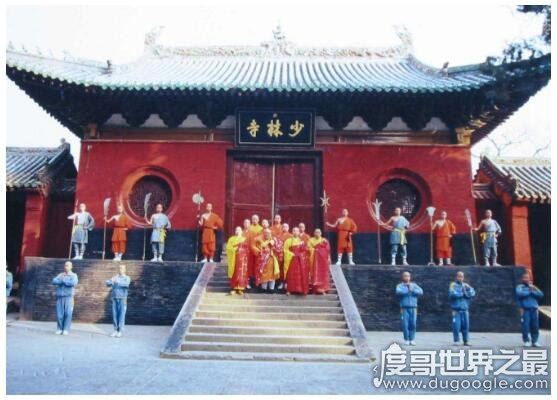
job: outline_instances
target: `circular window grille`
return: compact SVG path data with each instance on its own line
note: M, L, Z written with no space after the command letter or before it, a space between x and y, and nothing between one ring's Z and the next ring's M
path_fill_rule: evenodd
M148 216L154 213L156 204L162 203L164 210L168 209L172 201L172 190L170 186L163 178L156 176L144 176L137 181L133 186L129 194L128 200L131 211L138 217L143 218L144 214L144 204L145 196L149 193L151 193L151 197L149 203Z
M377 199L382 203L381 212L382 219L387 219L392 215L393 211L396 207L400 207L402 210L402 215L410 220L417 214L420 209L421 203L421 198L420 193L416 187L408 181L401 179L391 179L382 184L378 189L376 195Z

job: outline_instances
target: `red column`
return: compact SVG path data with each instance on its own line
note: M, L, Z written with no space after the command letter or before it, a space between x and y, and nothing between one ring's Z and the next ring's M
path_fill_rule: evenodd
M515 265L520 265L532 269L532 262L529 227L528 220L528 206L521 204L510 204L507 209L510 235L509 234L510 241L507 245L511 247L512 260Z
M23 270L25 256L42 256L45 238L46 224L48 212L48 199L38 192L27 193L25 205L25 214L19 270L21 273Z

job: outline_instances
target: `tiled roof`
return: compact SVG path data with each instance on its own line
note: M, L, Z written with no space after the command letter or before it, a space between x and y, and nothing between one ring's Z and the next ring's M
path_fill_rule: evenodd
M135 61L120 65L70 58L66 59L18 50L9 45L6 55L7 66L39 76L73 84L98 87L110 90L207 90L224 91L231 90L252 91L263 89L272 92L292 91L297 92L384 92L423 93L463 91L478 88L487 83L495 81L493 77L481 73L478 66L449 68L445 71L424 65L415 59L405 47L391 49L300 47L282 39L263 43L259 46L218 46L181 48L161 46L155 43L147 44L145 53Z
M475 183L474 182L472 191L473 197L476 200L497 200L497 197L493 191L491 187L491 184Z
M520 201L525 201L535 203L551 203L551 162L549 159L531 158L494 158L482 157L480 164L479 170L483 171L492 181L492 184L499 187L511 195L513 199Z
M48 190L52 183L65 178L58 176L71 162L70 171L73 167L73 176L75 169L73 162L73 157L70 152L70 147L68 143L64 143L58 147L54 148L19 147L6 147L6 186L7 190Z

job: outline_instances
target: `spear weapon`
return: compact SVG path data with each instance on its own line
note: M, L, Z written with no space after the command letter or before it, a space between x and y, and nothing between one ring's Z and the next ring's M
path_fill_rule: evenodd
M378 264L382 264L381 249L381 244L380 223L380 208L382 203L377 199L376 199L374 203L372 203L374 207L376 216L377 216L377 246L378 260Z
M149 203L152 194L151 193L147 193L144 200L144 213L145 219L147 222L147 218ZM146 223L144 226L143 249L143 253L142 258L143 262L145 260L146 246Z
M471 244L473 255L474 264L477 265L477 260L475 244L473 231L471 213L469 209L465 209L464 213L467 220L468 225L470 229L470 234Z
M103 244L102 257L103 261L105 259L106 241L106 236L107 220L109 211L109 207L111 199L112 198L106 198L104 201L103 206L104 218L103 239Z
M72 223L72 227L69 244L69 250L68 259L71 259L72 243L73 235L77 218L76 216L78 204L78 199L76 199L74 209L73 215L74 217Z
M320 198L321 202L321 207L323 208L323 212L325 221L327 221L327 215L328 209L330 206L330 197L328 197L325 190L323 190L323 197ZM330 239L330 236L331 235L326 235L329 236L328 239ZM325 232L322 233L325 234Z
M432 226L433 224L432 219L435 211L435 207L431 206L430 206L426 208L427 213L429 217L430 223L430 261L427 266L434 266L435 264L433 260L433 233Z
M200 208L201 204L205 201L201 194L200 190L192 196L192 199L193 203L197 205L197 210L196 223L197 225L199 224L200 212ZM196 263L198 261L199 241L199 227L200 226L196 226L196 238L195 255L195 259Z

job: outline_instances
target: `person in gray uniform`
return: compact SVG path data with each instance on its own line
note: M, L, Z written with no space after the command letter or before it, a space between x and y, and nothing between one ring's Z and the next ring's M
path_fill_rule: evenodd
M112 310L114 330L110 337L121 337L125 323L125 319L127 308L127 300L130 283L131 282L130 277L126 275L126 266L122 263L119 267L119 274L106 281L106 285L112 288L111 298L112 300Z
M150 219L146 218L146 222L151 225L152 225L153 229L151 236L151 242L153 254L151 261L156 262L163 262L163 256L165 248L166 231L171 228L171 224L168 216L163 213L163 205L159 203L156 206L156 212L151 215Z
M56 299L57 330L56 335L68 335L70 331L74 307L74 301L75 289L78 283L78 275L72 271L73 266L71 262L67 261L64 265L64 272L59 274L52 280L52 284L56 286Z
M79 260L83 259L88 241L88 231L90 231L94 228L95 224L94 218L92 216L86 209L86 205L82 202L79 206L79 211L67 217L70 220L74 220L74 225L72 235L72 242L74 250L74 259Z
M485 212L485 219L483 219L475 229L476 231L480 231L480 240L483 246L483 251L485 266L490 266L490 260L492 260L492 266L501 266L497 262L497 258L498 254L497 249L498 237L502 232L500 225L492 217L492 211L488 209Z

